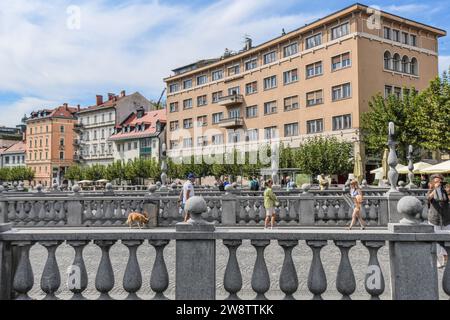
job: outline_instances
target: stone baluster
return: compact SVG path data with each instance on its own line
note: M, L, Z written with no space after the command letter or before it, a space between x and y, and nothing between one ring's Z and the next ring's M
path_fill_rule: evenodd
M409 145L408 150L408 157L407 155L408 163L408 177L409 183L407 186L408 189L414 189L418 187L414 184L414 166L413 159L414 161L413 152L413 146L411 145Z
M114 243L113 241L95 241L95 244L101 248L102 252L101 260L97 272L95 282L96 289L101 293L99 300L107 300L112 299L108 293L110 291L113 289L115 281L114 279L114 275L109 254L109 250Z
M368 249L370 257L366 274L365 279L365 288L367 292L371 295L371 300L379 300L379 296L382 295L385 289L385 283L383 275L378 259L377 254L380 248L385 245L385 241L362 241L363 245Z
M229 254L228 262L225 270L224 279L224 286L225 290L229 293L227 300L237 300L241 299L236 295L242 288L242 277L237 258L236 254L238 247L242 244L242 240L223 240L223 244L228 248Z
M442 280L442 287L444 292L449 296L450 296L450 264L448 263L447 263L445 268ZM450 255L450 242L446 242L441 244L445 249L448 255Z
M398 192L397 188L397 184L399 175L396 167L398 163L398 160L396 152L396 147L398 143L394 141L395 127L394 123L390 121L389 125L389 129L388 142L387 144L389 148L388 163L389 167L388 178L390 185L390 189L388 193L394 193Z
M356 289L356 283L352 267L349 258L349 251L352 247L356 245L356 241L334 241L335 245L340 249L341 256L336 282L336 288L342 295L342 300L350 300L351 293L352 295Z
M313 293L313 300L322 300L322 294L326 291L327 287L327 281L320 254L321 249L327 245L327 241L311 240L306 241L306 242L313 252L313 256L309 272L308 279L308 286L309 290Z
M298 281L297 273L292 257L292 251L298 244L298 240L279 240L278 243L284 250L285 255L283 265L281 271L279 283L280 283L280 288L285 294L284 300L295 300L293 294L297 291L299 282Z
M74 260L72 264L68 269L68 273L67 284L69 290L73 293L72 300L83 300L85 299L82 294L87 287L88 283L88 277L82 253L84 248L88 243L87 241L68 241L68 244L73 247L75 251L75 255Z
M267 267L264 256L264 251L266 247L270 244L270 240L252 240L251 243L256 249L257 255L253 271L251 283L253 290L257 293L256 300L266 300L265 294L270 288L270 279Z
M42 291L46 293L44 300L56 300L55 292L57 291L60 286L61 282L60 273L56 259L55 253L57 249L61 242L59 241L44 241L39 243L47 248L48 255L47 259L42 275L40 284Z
M156 254L154 262L150 281L150 285L151 289L155 292L154 300L165 300L168 298L164 295L164 291L167 290L169 283L169 277L166 265L164 258L164 249L171 240L149 240L149 243L155 248Z
M18 293L17 300L31 300L27 293L33 288L34 282L34 277L30 260L29 256L29 252L32 245L32 241L21 241L19 242L12 242L12 246L17 248L19 252L19 259L14 276L13 283L13 287L14 291Z
M138 300L139 298L135 292L139 291L142 285L142 277L141 272L137 258L137 249L143 242L139 240L123 240L122 243L128 247L129 253L129 257L125 272L123 279L123 289L129 293L126 299L129 300Z

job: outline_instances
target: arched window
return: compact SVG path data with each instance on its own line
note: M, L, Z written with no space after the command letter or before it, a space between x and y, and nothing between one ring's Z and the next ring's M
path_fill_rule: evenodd
M392 57L390 52L388 51L387 50L384 54L384 67L386 70L390 70L392 69L391 64Z
M399 54L395 54L393 58L393 69L394 71L401 72L400 63L400 56Z
M410 64L410 73L414 75L418 75L418 62L416 58L412 58Z
M409 62L409 58L406 56L404 56L402 60L402 72L404 73L408 73L406 74L410 73Z

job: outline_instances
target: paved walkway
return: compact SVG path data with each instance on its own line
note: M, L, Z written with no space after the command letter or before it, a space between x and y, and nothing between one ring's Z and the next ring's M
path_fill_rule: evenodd
M293 257L299 280L299 289L295 295L296 299L310 299L312 295L307 288L307 279L312 256L311 251L304 241L300 241L298 246L293 250ZM271 289L266 296L272 299L281 299L284 295L279 288L279 278L284 256L283 249L273 240L271 245L266 248L265 257L271 280ZM244 240L242 245L238 250L238 259L243 278L243 288L239 295L242 299L253 299L256 295L251 288L251 276L256 256L256 252L250 242ZM324 299L340 299L341 295L337 292L335 283L340 257L339 249L331 241L322 251L322 258L328 282L328 291L323 295ZM350 250L350 258L357 283L357 289L351 298L356 299L368 299L369 297L364 288L364 278L369 257L367 249L359 243ZM128 248L117 242L111 249L110 253L115 277L115 287L110 293L113 298L122 299L126 297L126 293L122 287L122 281L128 257ZM143 284L138 294L142 299L151 299L154 294L150 288L150 276L156 251L146 241L138 250L138 260L142 270ZM101 252L97 246L90 244L84 248L84 256L89 278L88 289L83 293L87 299L95 299L100 295L95 289L95 277L100 260ZM35 280L34 286L30 293L31 297L38 299L44 298L44 294L40 289L40 279L47 257L46 249L40 245L35 245L31 250L30 254ZM72 295L66 286L66 270L73 260L74 254L72 247L64 244L57 249L57 259L61 274L62 285L56 296L62 299L69 299ZM217 299L223 299L228 295L223 287L223 277L228 257L228 250L221 242L217 240ZM165 293L169 298L173 299L175 295L175 242L171 241L165 250L165 258L170 280L169 288ZM386 246L379 250L379 259L385 279L386 289L381 299L390 299L390 283L388 247ZM442 279L443 270L439 269L440 287ZM441 290L441 299L449 299L446 295Z

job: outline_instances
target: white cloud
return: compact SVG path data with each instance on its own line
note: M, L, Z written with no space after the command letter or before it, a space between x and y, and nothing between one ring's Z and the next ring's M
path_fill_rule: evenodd
M5 124L13 127L21 123L22 118L25 114L28 115L29 113L37 108L42 108L40 109L56 107L62 104L58 101L54 100L42 99L34 97L23 97L13 103L9 104L1 103L0 108L1 115L0 120L3 125Z
M274 0L222 0L206 7L196 8L183 5L169 5L156 1L127 1L125 5L114 6L104 2L80 1L81 17L80 31L67 28L67 7L72 4L69 0L48 3L44 0L16 0L0 7L0 92L14 92L23 98L9 106L0 103L1 110L8 110L8 118L1 121L11 125L18 123L24 112L43 107L44 103L57 105L69 101L93 101L95 94L116 91L123 89L130 91L138 90L150 98L157 98L164 87L163 78L170 75L170 70L198 59L220 56L226 47L235 50L242 48L244 34L250 34L256 44L281 34L281 29L292 30L325 14L321 11L314 15L300 14L277 15L280 9L288 7L292 1L281 3Z
M441 74L445 71L449 72L450 68L450 56L440 56L439 59L439 73Z

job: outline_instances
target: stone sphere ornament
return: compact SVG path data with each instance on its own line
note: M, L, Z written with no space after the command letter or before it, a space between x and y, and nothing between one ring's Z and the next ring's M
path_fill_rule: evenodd
M420 200L415 197L411 196L405 196L399 200L397 206L397 210L404 218L399 222L402 224L410 224L408 225L416 224L420 224L420 221L415 218L423 212L423 206Z
M301 188L303 191L303 193L308 193L311 188L311 185L310 184L306 184L306 183L302 185Z
M187 223L194 224L208 224L201 217L202 213L206 212L207 210L207 204L203 197L197 196L193 196L187 200L185 205L185 209L190 215L190 219Z
M159 188L155 185L153 184L149 186L148 189L149 193L152 193L157 192L155 191Z
M76 185L72 186L72 191L76 193L79 193L81 189L79 185L78 184L74 184Z

